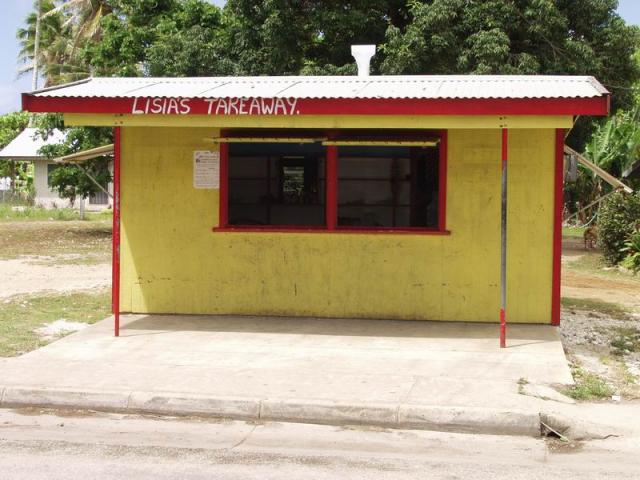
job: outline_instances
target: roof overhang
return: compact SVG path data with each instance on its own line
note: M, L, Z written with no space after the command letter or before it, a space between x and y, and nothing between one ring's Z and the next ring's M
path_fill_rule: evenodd
M23 94L23 109L32 112L51 112L75 114L156 115L169 116L201 115L210 116L294 116L317 115L489 115L493 116L508 115L606 115L609 111L610 94L595 78L587 76L449 75L419 75L415 76L373 76L364 78L344 76L310 77L205 77L183 78L93 78Z
M450 99L335 99L331 98L311 99L252 98L248 97L219 99L215 98L149 97L121 98L95 97L47 97L24 93L22 97L22 110L37 113L71 113L157 115L213 115L217 116L234 115L244 116L283 115L287 116L308 115L585 115L601 116L609 114L609 96L582 98L568 98Z

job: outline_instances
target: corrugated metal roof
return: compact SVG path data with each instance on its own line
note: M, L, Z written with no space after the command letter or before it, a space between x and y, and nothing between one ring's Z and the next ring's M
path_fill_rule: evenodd
M51 145L60 143L64 141L66 137L66 133L56 129L52 131L51 135L44 141L40 135L37 135L38 128L25 128L18 136L7 145L4 149L0 150L0 158L21 159L25 159L44 158L38 153L39 149L46 145Z
M376 76L364 77L336 76L250 77L132 78L93 78L78 82L33 92L38 97L122 98L149 97L214 98L242 97L263 98L299 98L320 99L324 98L397 99L508 99L531 98L586 98L601 97L609 93L595 78L588 76L544 76L540 75L524 76L492 75L452 75L448 76Z

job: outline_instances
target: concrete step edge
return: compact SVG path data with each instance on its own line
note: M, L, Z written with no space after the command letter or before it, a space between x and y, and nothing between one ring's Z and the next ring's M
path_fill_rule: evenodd
M540 436L540 413L536 411L516 411L471 407L456 407L390 403L352 403L302 399L274 399L214 396L168 392L80 390L21 386L0 386L0 408L35 407L157 414L171 416L198 416L256 421L276 421L334 425L338 426L351 425L375 426L385 428L447 431L451 432Z

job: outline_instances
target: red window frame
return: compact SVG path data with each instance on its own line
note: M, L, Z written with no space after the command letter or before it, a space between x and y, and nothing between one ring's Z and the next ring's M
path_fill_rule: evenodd
M337 225L338 213L338 152L340 147L333 145L327 145L325 161L326 175L326 186L325 225L318 226L296 225L229 225L228 220L229 166L229 143L223 142L219 143L220 153L219 222L219 226L212 228L217 232L292 232L315 233L373 233L447 235L451 233L446 228L447 163L448 151L447 130L428 131L423 134L439 138L439 161L438 172L439 178L438 189L438 226L434 228L424 227L341 227ZM398 140L398 135L394 134L393 138L380 136L379 140ZM334 131L328 133L327 137L339 137L338 133ZM411 140L412 136L408 135L406 140ZM224 130L220 136L226 136ZM298 133L291 136L299 137Z

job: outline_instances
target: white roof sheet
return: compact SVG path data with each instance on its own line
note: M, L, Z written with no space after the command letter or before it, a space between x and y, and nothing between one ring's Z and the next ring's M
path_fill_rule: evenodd
M242 77L140 78L92 78L78 82L33 92L34 95L42 97L119 98L148 97L216 98L239 97L268 98L319 98L446 99L584 98L600 97L609 93L595 78L589 76L449 75L445 76L372 76L368 77L342 76Z
M40 135L37 135L38 128L25 128L18 136L7 145L4 149L0 150L0 158L7 158L16 159L26 158L30 159L43 157L38 153L39 149L46 145L57 144L63 142L66 137L66 133L60 130L55 129L49 137L44 141Z

